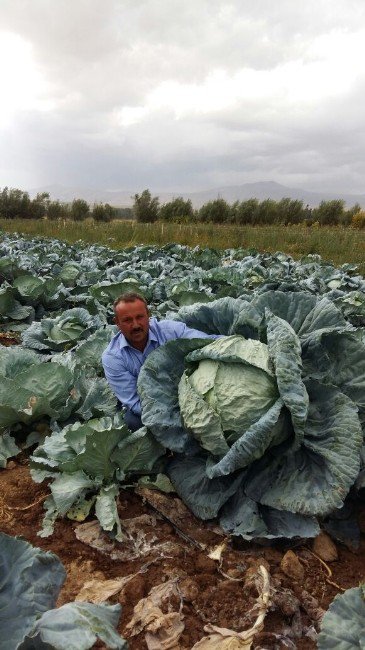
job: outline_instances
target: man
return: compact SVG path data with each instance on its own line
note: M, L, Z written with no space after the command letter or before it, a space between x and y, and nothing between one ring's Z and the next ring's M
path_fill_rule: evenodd
M121 332L114 336L102 356L102 361L106 378L111 388L121 404L126 408L125 422L133 432L142 426L140 399L137 392L137 381L140 370L147 356L158 347L168 341L179 338L218 338L218 335L208 335L201 331L189 328L182 322L170 320L158 321L154 318L150 318L147 303L143 296L136 293L129 292L120 296L114 303L115 322Z

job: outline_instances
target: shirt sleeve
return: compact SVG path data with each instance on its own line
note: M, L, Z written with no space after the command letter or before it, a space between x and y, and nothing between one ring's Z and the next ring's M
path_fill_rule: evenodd
M141 415L141 408L140 399L137 392L137 378L128 368L124 367L121 361L114 365L107 355L103 355L102 360L105 376L110 387L121 404L137 415Z
M220 338L224 335L209 334L193 328L188 327L184 322L178 321L168 320L170 321L165 321L168 325L166 334L172 338L206 338L215 339Z

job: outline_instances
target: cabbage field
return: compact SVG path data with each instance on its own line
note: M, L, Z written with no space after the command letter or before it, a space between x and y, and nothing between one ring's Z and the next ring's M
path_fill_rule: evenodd
M4 648L90 648L98 638L99 648L316 648L348 648L356 646L362 633L355 623L343 624L349 612L361 616L363 599L358 583L365 578L362 532L363 528L365 389L365 280L351 263L337 268L313 254L298 261L283 253L270 254L241 249L213 250L170 244L162 247L140 246L119 250L2 233L0 243L0 515L4 535L0 538L1 566L8 566L10 555L20 564L11 570L39 582L37 597L23 590L24 612L18 607L11 574L0 597L0 630L14 642ZM182 320L189 326L221 338L171 341L150 354L138 378L143 427L132 434L103 375L101 355L114 333L112 301L123 292L132 290L144 294L154 317ZM82 578L106 583L110 578L123 580L119 590L106 592L103 598L80 594ZM39 596L48 584L47 561L55 578L47 600ZM323 618L322 632L318 635L323 614L334 596L350 587ZM58 559L44 552L57 552L67 568L66 589L59 595L65 575ZM35 497L29 507L20 503L29 493ZM39 604L29 614L29 599ZM2 610L4 599L14 605ZM328 546L320 551L318 539ZM66 627L70 636L60 640Z

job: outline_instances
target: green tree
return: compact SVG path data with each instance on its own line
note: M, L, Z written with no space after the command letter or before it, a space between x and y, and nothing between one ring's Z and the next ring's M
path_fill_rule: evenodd
M278 203L272 199L266 199L259 203L258 209L256 213L256 219L255 223L262 224L273 224L279 222Z
M92 216L95 221L100 222L110 222L114 215L114 209L110 204L106 203L105 205L101 204L94 204L92 212Z
M182 223L189 222L194 220L194 211L191 200L185 200L181 197L177 197L171 201L166 203L160 208L159 215L159 219L170 222Z
M199 209L198 216L199 220L203 222L225 223L230 221L231 213L231 208L227 202L223 198L219 198L214 200L210 201L205 204Z
M89 205L85 200L81 199L74 199L71 205L70 214L71 219L75 221L83 221L89 215L90 211Z
M231 210L231 221L241 225L246 224L250 224L255 223L259 202L256 198L252 198L245 201L237 201L232 205Z
M4 187L0 194L0 217L6 219L25 219L30 218L30 211L31 201L28 193L16 188L12 188Z
M280 200L277 204L278 218L282 223L287 224L296 224L300 223L304 221L305 212L303 206L303 201L294 199L290 199L289 197L285 197Z
M158 218L159 214L159 197L152 197L150 191L147 189L140 194L135 194L134 199L133 210L133 214L135 218L138 222L151 223L155 222Z
M347 210L345 210L339 219L339 223L344 226L349 226L352 222L352 218L356 215L362 210L360 205L359 203L355 203L352 207Z
M339 223L343 217L345 210L344 211L345 202L341 199L333 199L335 200L322 201L318 207L313 210L313 217L314 221L318 221L320 225L335 225Z
M352 207L347 210L347 213L352 216L351 217L362 211L362 208L360 204L359 203L355 203Z
M67 219L69 216L69 212L67 206L63 204L57 200L55 201L50 201L47 207L47 219L52 221L63 220Z
M44 219L47 213L48 207L50 200L50 196L48 192L43 192L37 194L35 198L31 201L30 206L30 211L29 218L34 219Z

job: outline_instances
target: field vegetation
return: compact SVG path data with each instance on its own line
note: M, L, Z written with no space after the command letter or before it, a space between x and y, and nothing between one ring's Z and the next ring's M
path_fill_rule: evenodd
M365 421L365 279L349 261L363 261L364 231L338 225L249 224L150 220L144 223L135 213L135 220L98 223L95 219L5 219L0 226L0 560L4 575L0 607L0 632L10 650L29 637L37 649L46 637L48 648L93 647L96 636L109 647L137 650L147 647L171 646L185 648L222 648L245 638L244 647L264 648L285 647L325 650L330 647L357 647L363 626L365 570L365 478L363 437ZM100 356L115 332L112 301L125 290L140 291L156 318L174 318L203 332L224 337L173 340L153 351L144 364L137 381L144 426L132 434L105 378ZM59 555L50 567L53 582L38 571L48 550ZM55 586L48 602L35 599L33 584ZM345 263L339 268L320 258L326 244L325 256ZM62 629L62 643L53 643L49 634ZM218 630L214 646L203 633ZM298 260L272 251L290 249ZM25 576L27 589L18 580ZM65 588L59 589L67 573Z
M106 223L99 223L89 218L81 222L67 220L47 221L49 220L0 219L0 230L11 233L16 232L31 236L53 237L71 243L81 240L87 243L98 243L117 249L143 244L164 245L171 242L179 243L190 246L213 247L218 249L235 248L255 249L261 252L270 252L283 251L296 259L309 254L320 254L324 260L332 261L336 265L347 263L356 263L361 273L365 273L365 231L338 226L308 227L301 225L284 226L279 224L273 225L244 225L201 223L180 224L163 222L143 223L132 220L116 220Z
M191 246L212 247L222 250L229 248L243 248L272 253L281 250L297 259L309 254L320 254L322 258L335 264L352 263L359 265L360 273L365 271L364 255L365 249L365 212L359 204L346 208L343 200L322 201L317 207L304 206L303 201L284 198L279 201L268 199L261 201L254 198L230 204L222 198L209 201L197 209L193 207L192 202L180 196L164 204L147 189L134 196L133 207L114 207L106 203L90 205L83 199L76 198L68 204L52 199L48 193L39 193L32 200L27 192L19 189L5 187L0 192L0 229L8 233L18 232L31 236L53 237L72 243L82 240L86 243L99 243L117 249L143 244L163 245L173 242Z

